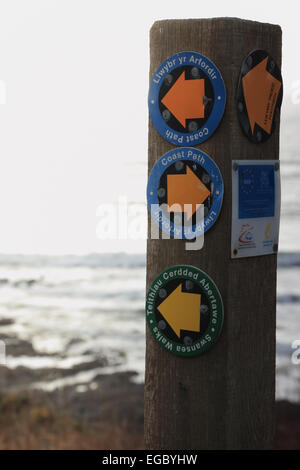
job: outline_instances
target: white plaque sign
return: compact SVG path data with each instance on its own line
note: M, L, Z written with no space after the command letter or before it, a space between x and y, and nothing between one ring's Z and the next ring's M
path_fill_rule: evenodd
M271 254L276 253L278 248L280 210L280 169L278 160L234 160L232 163L232 228L231 257L236 258L256 256Z

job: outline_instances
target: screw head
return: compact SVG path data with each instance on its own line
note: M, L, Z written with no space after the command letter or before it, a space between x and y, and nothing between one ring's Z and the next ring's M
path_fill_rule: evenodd
M159 290L159 297L161 298L165 298L167 296L167 292L165 288L164 290L163 288Z
M204 184L208 184L210 182L210 178L208 174L206 173L205 172L202 176L202 181Z
M200 313L202 314L206 314L208 311L208 306L203 304L203 305L200 306Z
M191 75L195 78L199 77L200 73L199 69L197 67L193 67L191 70Z
M191 132L193 132L197 130L198 128L198 126L196 122L195 121L191 121L188 125L188 130Z
M247 64L250 68L252 66L253 62L252 56L249 56L247 59Z
M177 161L175 164L175 168L177 171L181 171L184 167L184 163L181 161Z
M274 60L271 60L269 64L269 67L270 71L273 71L274 67L275 69L275 64Z
M166 322L164 320L160 320L158 323L158 327L162 330L166 328Z
M194 286L194 284L191 280L187 280L185 283L185 286L187 290L192 290Z
M168 86L169 85L171 84L173 80L173 76L170 74L168 74L165 78L165 82Z
M162 116L165 121L167 121L171 118L171 114L169 110L165 109L162 113Z
M157 193L160 198L165 196L166 192L166 191L165 189L161 187L161 188L158 189Z
M203 99L203 105L205 106L212 100L210 99L206 96L204 96Z
M258 142L261 142L262 140L262 135L261 131L258 131L256 134L256 138Z
M188 346L192 345L193 341L191 337L187 336L185 336L183 340L185 345Z

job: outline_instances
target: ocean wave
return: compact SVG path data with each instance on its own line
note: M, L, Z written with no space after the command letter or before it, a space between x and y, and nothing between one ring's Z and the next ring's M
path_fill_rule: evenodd
M0 254L0 266L23 267L41 267L74 268L80 267L95 268L122 268L127 269L142 268L146 268L146 253L135 254L119 253L91 253L86 255L23 255L15 254L17 255ZM278 255L278 268L300 266L300 251L298 252L280 252ZM24 283L33 284L43 279L24 279ZM9 282L9 279L3 278L0 281L0 285Z
M143 268L146 264L146 254L110 253L92 253L85 255L24 255L18 254L14 255L2 254L0 256L0 266L17 266L40 267L57 267L70 268L81 267L96 268L100 267L121 268Z
M286 295L281 295L277 296L277 303L283 304L290 303L300 303L300 295L290 294L284 294Z
M278 254L278 267L280 268L299 267L300 267L300 252L282 252Z

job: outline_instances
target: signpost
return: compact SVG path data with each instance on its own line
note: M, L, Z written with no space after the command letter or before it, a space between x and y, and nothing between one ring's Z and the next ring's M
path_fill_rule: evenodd
M205 153L219 168L224 188L223 206L219 208L219 216L205 233L204 246L200 251L187 251L183 239L150 239L150 226L147 250L147 316L145 403L145 444L148 449L264 449L272 447L274 434L275 380L275 320L276 298L276 249L267 255L246 257L232 256L232 207L237 207L237 219L242 214L249 216L251 209L244 200L233 200L240 191L233 192L233 183L239 189L239 181L233 182L233 163L255 161L253 168L248 165L249 179L237 173L243 180L243 190L258 192L257 175L263 177L255 162L269 160L275 172L275 162L279 156L279 106L274 102L277 125L262 122L263 110L249 107L248 130L254 129L254 139L246 135L240 124L240 113L245 117L245 104L249 95L249 85L242 97L243 110L237 99L239 95L239 81L246 71L242 64L252 51L266 51L280 71L281 57L281 31L279 26L228 18L196 20L169 20L156 22L150 32L149 164L148 204L150 197L165 198L167 202L192 202L192 212L201 199L206 203L204 188L192 189L197 177L203 185L200 169L182 160L183 166L160 168L161 157L175 155L186 148ZM193 276L207 276L207 282L216 288L214 292L219 306L215 333L211 324L213 304L209 305L207 293ZM272 183L266 192L265 217L272 217L270 210L276 191L275 174L273 194ZM199 62L189 63L192 53ZM259 197L254 195L252 205L258 204ZM186 57L185 63L179 64L179 58ZM272 88L273 98L276 92L276 83ZM206 334L213 340L204 342ZM256 76L257 72L251 64L250 68ZM272 228L266 228L266 237ZM225 109L225 85L227 96ZM209 185L204 183L209 192Z

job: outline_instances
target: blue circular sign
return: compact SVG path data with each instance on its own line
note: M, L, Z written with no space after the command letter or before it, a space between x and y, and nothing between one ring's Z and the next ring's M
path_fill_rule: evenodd
M158 224L162 231L174 238L185 239L192 239L201 235L212 227L219 215L223 199L223 180L219 169L215 162L203 151L190 147L185 147L172 150L163 155L155 164L149 176L147 188L147 196L148 208L154 221ZM204 209L204 216L200 214L200 207Z
M195 52L180 52L168 58L158 67L151 80L148 100L150 116L154 125L163 138L177 146L195 146L205 141L213 134L220 122L224 112L226 100L226 92L224 82L220 72L214 63L204 56Z

